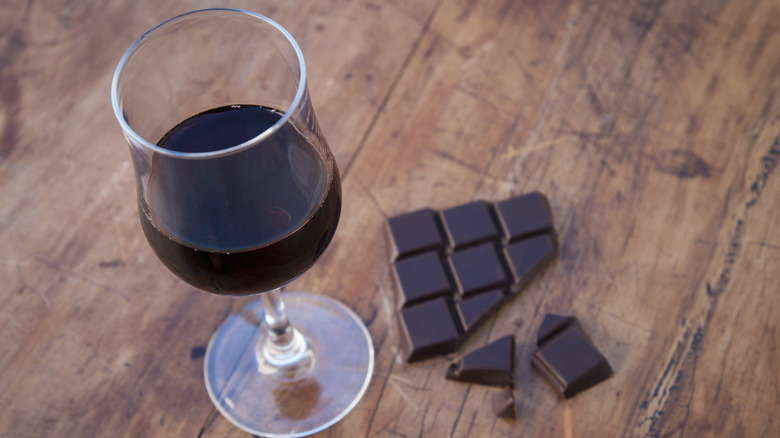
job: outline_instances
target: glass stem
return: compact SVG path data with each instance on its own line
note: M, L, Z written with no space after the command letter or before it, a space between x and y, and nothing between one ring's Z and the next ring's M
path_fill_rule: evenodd
M274 372L280 372L282 368L298 369L294 374L299 375L303 368L308 368L308 363L311 362L312 352L304 336L290 324L281 295L280 289L276 289L260 295L265 309L265 320L268 327L268 336L260 340L256 348L262 371L264 367Z
M274 345L281 347L287 346L293 338L293 328L290 324L281 295L280 289L276 289L261 295L265 310L265 320L269 329L269 338Z

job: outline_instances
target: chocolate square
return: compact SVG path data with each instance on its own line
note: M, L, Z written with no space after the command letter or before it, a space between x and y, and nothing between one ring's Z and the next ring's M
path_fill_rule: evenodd
M506 297L506 293L500 289L495 289L464 297L459 301L455 303L456 313L465 332L473 331L499 309L503 303Z
M461 341L461 334L457 325L453 319L448 300L444 298L437 298L401 310L399 315L402 322L401 327L401 352L407 362L413 362L425 359L433 356L451 353L457 350Z
M436 213L430 209L422 209L416 211L393 217L388 220L391 238L394 248L394 258L401 259L421 252L433 250L444 250L445 244L437 224Z
M514 368L514 336L505 336L482 347L465 354L462 358L452 363L448 369L446 376L447 379L470 383L474 383L492 386L514 386L514 380L513 374Z
M509 242L529 237L536 234L554 232L553 220L549 203L545 196L537 192L533 192L528 194L501 201L495 204L498 220L503 232L504 239Z
M506 247L505 251L505 255L517 289L521 289L553 260L557 253L557 246L552 234L545 234L535 237L515 242Z
M442 222L445 233L447 235L450 247L455 250L468 246L487 241L494 240L500 238L499 233L491 216L488 205L482 201L477 201L444 210L441 213Z
M537 332L537 347L540 346L550 338L562 331L564 329L573 324L578 324L578 321L573 317L554 314L546 314Z
M509 281L495 248L491 242L453 253L449 259L454 279L460 294L466 296L487 289L505 287L509 285Z
M404 307L415 302L432 299L441 296L451 295L451 286L438 253L434 252L427 252L399 261L395 264L396 277L400 286L399 307Z
M532 357L532 366L543 374L554 387L563 397L568 398L599 383L612 375L612 370L607 361L589 340L578 324L572 323L557 334L545 341Z

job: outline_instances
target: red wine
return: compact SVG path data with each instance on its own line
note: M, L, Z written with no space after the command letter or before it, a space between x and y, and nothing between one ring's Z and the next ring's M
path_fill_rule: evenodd
M234 154L206 159L183 159L156 153L152 161L148 188L140 187L141 221L147 240L161 261L175 274L193 286L212 293L242 295L267 291L281 286L296 278L314 264L334 235L341 210L341 190L338 172L330 154L321 150L289 121L261 144L247 147ZM182 152L207 152L225 149L252 139L276 123L282 115L279 111L259 106L233 105L203 112L184 121L167 133L157 144L165 149Z

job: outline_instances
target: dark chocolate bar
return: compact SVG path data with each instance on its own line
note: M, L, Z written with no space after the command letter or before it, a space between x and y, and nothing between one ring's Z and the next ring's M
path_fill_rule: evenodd
M540 335L543 339L538 350L532 355L532 364L553 386L564 398L568 398L599 383L611 376L613 372L607 361L586 336L576 319L572 318L566 325L560 326L561 319L549 320L546 328L543 323L546 333ZM549 327L555 327L554 333L545 338L543 337L550 332Z
M454 352L464 337L469 335L510 297L516 294L544 269L557 255L557 241L548 204L543 194L533 193L495 203L476 201L443 210L422 209L390 218L388 223L398 295L402 329L407 335L408 356L415 360ZM455 328L449 334L454 340L456 331L461 336L457 340L419 351L417 345L427 345L424 333L418 339L412 328L405 325L407 310L432 302L437 301L437 308L448 304Z
M492 386L514 386L513 374L514 366L514 336L505 336L497 340L473 351L465 355L459 360L451 364L446 375L447 379L470 383L474 383Z

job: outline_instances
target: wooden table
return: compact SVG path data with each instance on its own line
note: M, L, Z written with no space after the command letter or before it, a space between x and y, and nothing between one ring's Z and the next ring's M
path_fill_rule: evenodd
M245 437L215 411L202 382L203 351L212 333L226 316L249 302L204 294L173 277L157 260L143 238L137 218L133 172L125 142L110 107L109 88L115 64L134 39L159 21L195 8L219 5L253 9L281 22L298 39L307 60L314 106L343 173L345 205L338 233L319 264L291 287L319 291L343 300L367 322L376 350L376 369L366 395L353 412L320 436L335 437L485 437L780 437L780 225L780 5L776 0L516 1L461 0L355 1L141 1L83 2L5 0L0 7L0 419L0 435L18 437ZM385 218L422 207L445 208L476 199L497 200L537 189L549 196L562 243L559 259L462 347L464 352L509 333L517 336L517 421L498 420L488 405L496 389L444 380L447 356L409 365L400 360ZM576 315L617 372L612 378L566 402L529 366L535 332L545 312Z

